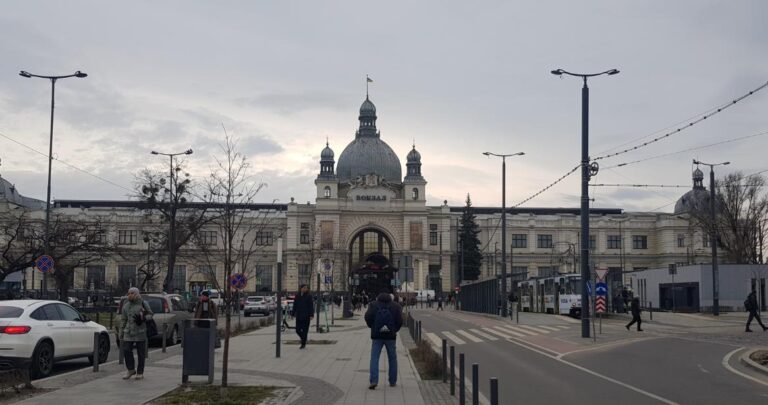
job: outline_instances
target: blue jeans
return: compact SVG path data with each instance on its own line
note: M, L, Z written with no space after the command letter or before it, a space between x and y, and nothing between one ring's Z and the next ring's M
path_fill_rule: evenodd
M378 384L379 374L379 359L383 347L386 347L389 370L388 375L390 384L396 384L397 380L397 368L396 345L396 340L373 339L372 344L370 366L370 384Z

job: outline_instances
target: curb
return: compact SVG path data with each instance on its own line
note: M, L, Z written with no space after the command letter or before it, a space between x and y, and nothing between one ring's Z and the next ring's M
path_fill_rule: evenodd
M768 376L768 367L761 365L754 361L750 358L751 354L761 350L767 350L764 348L755 348L745 352L745 353L740 356L740 362L746 366L767 376Z

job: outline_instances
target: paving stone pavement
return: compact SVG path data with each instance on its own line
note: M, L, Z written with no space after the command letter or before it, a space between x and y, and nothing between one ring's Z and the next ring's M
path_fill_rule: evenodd
M310 332L310 344L303 350L290 342L298 339L291 329L283 337L282 358L275 358L275 328L269 327L231 338L229 376L232 384L273 385L292 390L283 404L288 405L396 404L421 405L425 404L418 377L401 339L398 340L398 387L381 386L375 390L368 390L368 367L370 356L370 332L359 315L351 320L335 320L338 326L327 333L314 333L314 327ZM125 367L116 363L101 365L101 372L95 373L88 369L34 382L36 387L53 390L16 403L27 405L56 403L60 404L107 403L116 405L143 404L179 386L181 382L182 351L175 345L167 353L151 352L147 364L144 381L122 380ZM216 353L215 383L220 383L221 348ZM386 376L386 356L382 355L380 373ZM312 344L312 341L327 340L335 343L329 344ZM190 382L205 381L204 377L190 377ZM431 404L447 402L427 402Z

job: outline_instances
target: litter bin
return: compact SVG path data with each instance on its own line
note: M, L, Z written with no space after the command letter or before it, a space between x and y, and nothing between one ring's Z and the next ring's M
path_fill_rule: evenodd
M217 337L216 319L191 319L184 321L183 336L183 342L182 383L187 383L190 375L199 376L208 376L208 383L212 385L214 378L214 363L215 345Z

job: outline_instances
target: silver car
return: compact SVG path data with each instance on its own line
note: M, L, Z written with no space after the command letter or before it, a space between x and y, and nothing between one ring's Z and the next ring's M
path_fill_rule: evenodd
M270 308L268 303L265 297L261 296L248 296L244 308L244 315L247 317L253 314L261 314L267 316L270 314Z
M147 303L154 314L153 317L158 329L158 334L150 340L153 341L158 341L162 338L164 327L166 324L166 345L172 345L180 342L183 331L184 320L193 318L192 308L186 299L182 296L177 294L146 293L141 295L143 300ZM122 305L128 297L122 297L118 310L118 316L122 311ZM116 329L121 325L118 321Z

